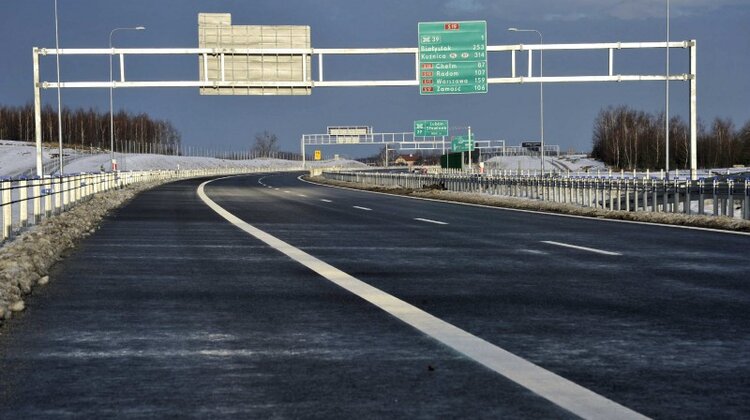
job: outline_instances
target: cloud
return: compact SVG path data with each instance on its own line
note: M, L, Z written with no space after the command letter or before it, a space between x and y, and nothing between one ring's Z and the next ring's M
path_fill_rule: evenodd
M479 8L475 11L483 10L494 16L512 19L530 19L572 21L587 19L641 20L666 17L666 0L538 0L534 1L514 0L497 1L482 3L478 0L452 0L446 3L446 7L470 7ZM699 15L731 6L746 6L748 0L672 0L670 4L670 14L674 17Z
M478 0L449 0L445 5L445 7L449 12L472 13L483 11L486 7Z

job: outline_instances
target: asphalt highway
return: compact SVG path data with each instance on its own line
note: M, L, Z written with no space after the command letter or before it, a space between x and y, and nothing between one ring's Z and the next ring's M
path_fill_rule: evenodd
M663 418L750 417L750 236L458 205L317 186L300 181L297 174L268 174L215 180L204 185L204 194L233 217L331 267L315 272L225 220L205 204L196 191L203 180L181 181L144 193L108 218L99 230L55 268L50 284L30 298L28 311L0 330L0 418L68 417L379 418L562 418L579 416L550 400L556 390L537 392L478 362L475 356L397 318L400 308L385 310L330 282L327 273L338 270L479 339L582 388L645 416Z

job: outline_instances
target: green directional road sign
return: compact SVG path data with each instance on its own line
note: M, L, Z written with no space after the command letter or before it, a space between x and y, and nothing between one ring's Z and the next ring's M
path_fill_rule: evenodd
M419 43L420 95L483 93L487 92L487 48L486 21L464 21L462 22L431 22L418 24Z
M454 152L470 152L474 150L474 144L473 140L469 137L465 136L455 136L451 143L451 150Z
M414 122L414 137L437 137L448 136L448 120L419 120Z

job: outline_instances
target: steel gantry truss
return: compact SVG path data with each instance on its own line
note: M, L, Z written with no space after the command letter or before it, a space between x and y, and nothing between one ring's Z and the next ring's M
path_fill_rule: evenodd
M413 132L398 132L394 133L374 133L354 135L308 134L303 134L301 140L301 152L304 166L306 159L306 146L336 146L351 145L388 146L394 145L399 146L397 150L412 151L428 151L441 150L443 154L450 145L450 139L446 136L429 136L425 137L415 136ZM481 153L505 153L505 140L474 140L475 149L479 149Z
M403 86L419 87L419 48L359 48L355 49L307 48L257 48L237 49L215 48L75 49L47 49L33 48L33 54L36 155L37 175L42 176L42 163L41 90L59 88L202 88L263 87L265 94L274 94L273 88L354 87ZM487 54L505 54L510 59L504 74L487 77L489 84L556 83L603 82L681 81L689 83L689 116L691 151L690 156L691 177L697 178L697 79L696 40L671 42L645 42L617 43L508 45L487 46ZM414 78L405 80L328 80L324 78L325 57L341 55L410 55L414 57ZM119 56L119 80L110 81L73 81L49 82L40 80L40 57L49 55L89 56L93 55ZM198 56L204 77L189 81L172 80L156 81L141 81L127 80L125 76L126 57L139 55L160 56ZM689 73L662 75L632 74L618 74L615 70L615 53L622 50L661 49L685 49L689 56ZM608 59L607 73L575 76L533 76L533 52L538 51L593 51L606 51ZM291 81L233 80L224 67L225 58L232 56L260 56L302 56L300 79ZM528 74L518 75L516 63L518 56L526 52L528 61ZM221 62L217 79L209 79L209 59L217 59ZM317 77L306 67L317 61Z

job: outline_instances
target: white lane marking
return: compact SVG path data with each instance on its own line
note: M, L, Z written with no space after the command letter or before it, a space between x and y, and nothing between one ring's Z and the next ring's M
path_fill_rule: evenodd
M274 190L278 191L281 189L277 188L274 188Z
M320 199L320 201L328 203L330 203L333 201L326 199Z
M448 223L440 221L430 219L420 218L414 218L414 220L429 223L441 225L448 225Z
M372 209L370 208L358 206L353 206L353 208L366 211L372 211Z
M624 418L645 419L648 418L634 411L553 373L436 317L381 290L376 288L249 224L222 208L207 196L204 191L204 186L213 181L206 181L199 186L197 192L199 197L213 210L234 225L337 285L363 299L425 334L463 354L488 368L582 418Z
M297 194L298 197L307 197L307 195L303 194Z
M620 253L607 251L591 248L564 243L552 241L540 241L543 243L564 247L580 250L596 253L604 255L618 256L623 255Z
M521 252L538 255L547 255L550 253L544 251L528 249L520 249L519 252Z
M287 193L291 194L292 192L288 190L284 190L285 193Z

